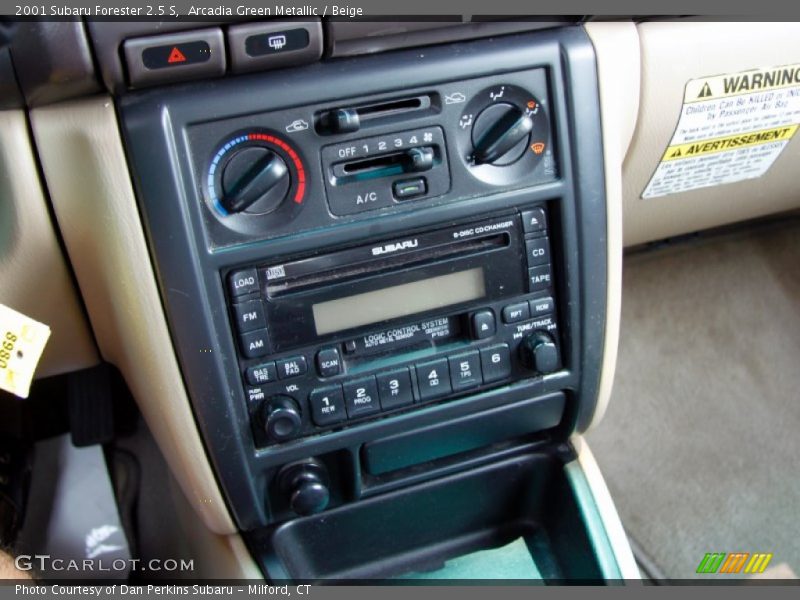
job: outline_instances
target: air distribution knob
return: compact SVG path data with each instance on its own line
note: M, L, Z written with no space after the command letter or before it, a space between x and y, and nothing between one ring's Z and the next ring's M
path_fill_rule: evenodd
M520 349L522 362L528 368L539 373L545 374L554 372L559 368L560 364L559 352L555 342L548 332L538 331L523 339Z
M479 114L473 126L472 133L473 150L472 159L476 165L485 164L492 164L498 166L505 166L513 163L520 159L527 150L533 125L533 121L530 115L514 104L503 102L490 105Z
M293 512L301 516L313 514L320 512L326 508L330 500L329 479L325 465L317 459L310 458L284 466L278 474L277 483L281 492L287 496L289 505Z
M300 432L302 421L300 410L297 404L290 396L278 395L265 400L262 411L262 419L265 431L270 440L278 442L285 441L293 438Z
M230 213L246 212L253 214L267 214L277 209L286 198L290 189L291 181L287 165L281 156L268 148L261 146L249 146L235 151L223 168L220 198L222 206Z

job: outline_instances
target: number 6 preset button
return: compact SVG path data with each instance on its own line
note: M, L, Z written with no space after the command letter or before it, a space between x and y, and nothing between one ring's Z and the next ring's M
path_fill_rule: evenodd
M374 375L344 383L343 386L346 410L349 418L355 418L370 415L380 412L380 408L377 385Z

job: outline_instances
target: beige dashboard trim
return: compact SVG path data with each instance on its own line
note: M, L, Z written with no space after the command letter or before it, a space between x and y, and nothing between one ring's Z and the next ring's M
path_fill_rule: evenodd
M680 20L676 21L641 23L637 27L641 48L642 73L639 121L623 170L624 244L629 246L718 226L800 207L800 182L797 177L797 166L800 162L800 141L797 136L791 140L766 174L758 178L644 200L640 197L670 142L681 113L686 83L693 79L759 68L800 63L800 23L736 22L696 22Z
M0 302L49 326L52 332L37 370L37 377L44 377L95 366L99 361L98 353L55 233L41 185L29 135L25 113L20 110L0 111L0 283Z
M104 96L32 110L31 114L33 129L54 209L89 315L102 356L120 369L165 458L188 500L208 528L217 533L234 533L236 529L226 507L198 432L173 348L140 220L118 128L113 102L110 97Z
M622 262L623 233L622 226L622 164L635 130L638 111L640 78L639 41L635 25L630 22L589 22L585 27L595 49L598 73L603 139L607 211L607 248L608 252L607 277L607 307L603 359L597 404L589 429L597 425L605 413L611 395L616 364L621 308Z
M576 435L570 439L578 455L577 462L585 477L595 502L598 513L602 522L618 564L622 578L626 580L639 580L641 576L625 532L617 511L598 465L585 439L581 436Z

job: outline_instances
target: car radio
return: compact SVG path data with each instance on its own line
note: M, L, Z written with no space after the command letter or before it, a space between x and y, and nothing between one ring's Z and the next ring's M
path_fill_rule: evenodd
M420 404L450 399L517 378L555 371L560 366L554 293L545 207L535 206L516 212L428 231L411 232L404 237L234 270L227 275L232 318L239 342L240 364L257 446L275 443L380 416Z
M591 45L581 28L562 29L349 58L333 58L302 67L134 92L120 99L120 112L133 176L174 344L197 422L239 528L249 531L428 480L540 443L555 442L587 427L596 403L605 326L606 270L606 214L595 64Z

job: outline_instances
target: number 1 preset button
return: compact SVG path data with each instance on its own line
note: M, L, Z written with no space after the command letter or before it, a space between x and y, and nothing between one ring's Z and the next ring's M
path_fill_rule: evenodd
M315 389L309 394L309 402L311 406L312 419L317 426L324 426L334 424L342 421L347 418L345 407L343 391L340 385L323 388Z

